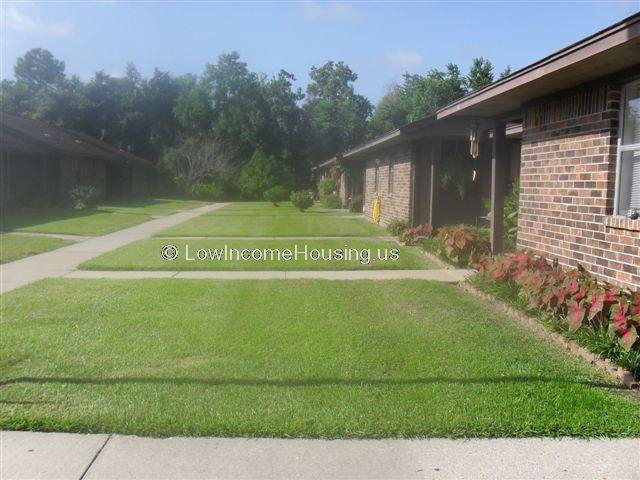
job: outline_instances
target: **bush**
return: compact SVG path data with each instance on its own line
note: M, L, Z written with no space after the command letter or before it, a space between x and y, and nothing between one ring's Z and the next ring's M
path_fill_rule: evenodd
M323 200L327 197L333 194L336 194L338 190L338 185L337 181L329 177L324 177L319 181L317 186L320 199Z
M363 197L360 195L354 195L351 199L349 203L349 211L355 213L362 213L363 211Z
M432 237L434 228L429 224L423 224L413 228L405 228L400 236L400 240L407 245L414 245L428 238Z
M273 187L280 185L286 187L293 185L293 175L288 167L281 161L273 156L269 156L260 150L256 150L253 155L250 161L242 167L238 181L238 185L240 192L245 199L262 199L265 191Z
M487 282L511 285L515 288L518 298L528 309L540 311L557 320L558 325L568 334L579 334L584 330L588 331L583 336L598 345L599 353L619 361L625 359L624 366L635 372L637 377L640 373L640 292L632 292L600 281L581 267L569 271L565 271L530 252L517 251L495 257L488 257L479 262L477 268L482 279ZM610 342L609 346L603 345L602 331L608 332Z
M83 210L95 207L99 196L98 190L92 185L75 185L69 192L69 196L73 204L73 208L77 210Z
M488 238L477 229L463 225L458 225L454 226L445 226L440 228L438 232L438 244L437 253L457 266L468 267L473 265L480 261L482 258L490 253L490 244Z
M271 202L275 207L279 206L279 203L285 201L289 198L289 191L282 186L278 185L269 189L265 191L263 197L266 201Z
M293 191L290 195L290 200L295 207L300 211L303 212L309 208L313 205L313 198L308 192L304 191Z
M342 208L342 201L338 194L332 193L332 194L325 196L323 200L322 201L323 206L326 208L331 209L338 209Z
M205 200L215 201L219 201L224 197L225 191L224 187L221 182L212 181L210 182L200 182L193 185L191 189L192 194L197 198Z
M402 235L405 230L409 228L409 225L407 221L396 218L392 218L386 228L389 233L394 236L399 237Z

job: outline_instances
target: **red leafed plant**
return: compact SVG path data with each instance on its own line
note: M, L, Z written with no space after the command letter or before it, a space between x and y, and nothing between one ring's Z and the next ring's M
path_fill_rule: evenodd
M404 242L407 245L414 245L423 240L432 236L434 231L432 224L423 224L416 227L410 228L405 229L400 237L400 241Z
M480 274L488 281L510 283L517 286L520 297L528 303L529 308L541 310L567 319L567 330L574 332L581 328L608 328L611 337L617 340L625 350L640 350L640 293L621 289L612 285L599 281L582 267L567 271L551 265L544 259L526 251L518 251L494 257L485 257L476 266Z
M490 252L490 245L488 239L479 232L464 225L457 225L455 226L445 226L440 228L438 232L438 255L444 255L454 263L461 266L470 266L478 262Z

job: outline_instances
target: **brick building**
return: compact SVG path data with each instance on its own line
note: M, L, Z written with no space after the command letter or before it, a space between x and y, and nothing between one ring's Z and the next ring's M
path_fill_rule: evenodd
M393 218L403 219L413 224L431 223L435 226L460 222L477 224L485 213L481 200L490 198L496 215L492 215L490 228L493 251L502 249L502 221L503 203L515 178L521 178L517 246L533 250L566 266L581 264L604 280L636 289L640 287L640 219L633 218L640 207L640 14L636 14L448 105L433 115L402 127L342 154L340 160L350 174L363 177L364 213L370 219L375 195L381 198L382 208L381 223L386 224ZM451 185L452 175L455 185L466 185L462 196ZM471 155L471 138L477 139L477 154Z
M108 197L146 194L149 183L151 170L151 163L88 135L54 127L39 121L1 113L0 118L0 205L4 210L34 199L53 201L65 199L72 188L77 185L93 185L102 194Z

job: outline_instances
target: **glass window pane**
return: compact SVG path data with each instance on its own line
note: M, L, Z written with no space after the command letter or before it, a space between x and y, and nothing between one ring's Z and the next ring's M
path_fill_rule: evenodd
M628 85L625 89L625 98L623 127L624 129L622 142L626 145L640 143L640 82L636 82Z
M619 198L618 213L624 216L632 208L640 209L640 150L638 151L631 151L621 152L620 159L621 159L619 185Z

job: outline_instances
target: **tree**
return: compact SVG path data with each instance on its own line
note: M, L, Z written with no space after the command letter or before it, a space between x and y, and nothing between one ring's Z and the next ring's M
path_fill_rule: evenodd
M17 82L24 82L32 87L36 88L52 87L65 78L65 63L56 59L47 49L35 48L26 52L24 56L18 58L14 70L14 75Z
M440 108L456 100L465 94L465 79L460 73L460 69L454 64L448 63L444 72L433 68L425 76L405 74L402 89L402 95L406 98L407 112L407 121L414 121L434 113Z
M364 140L367 130L367 120L372 110L371 103L364 97L355 93L353 83L359 78L345 63L329 61L321 67L312 67L310 73L311 82L307 88L307 99L304 107L309 117L312 129L315 160L324 159L354 146Z
M190 192L194 184L214 181L224 183L228 182L235 172L225 151L214 138L189 137L180 140L176 146L167 149L161 161L161 165L173 178L177 186L184 192Z
M209 97L212 109L212 120L214 136L218 141L223 142L232 157L233 161L238 164L246 162L256 148L262 148L269 129L268 124L268 106L262 94L259 78L256 74L249 71L246 63L240 61L238 52L220 55L217 64L207 64L205 69L204 80L209 85Z
M242 167L238 181L238 186L243 197L249 199L262 199L265 191L276 186L281 186L288 189L293 185L293 175L289 168L281 161L274 156L268 155L263 151L258 149L254 153L250 161Z
M511 68L508 64L507 66L499 75L498 79L502 79L512 74Z
M493 82L494 79L493 74L493 66L491 62L481 57L473 59L473 63L467 76L466 84L468 89L470 92L478 90Z
M401 86L393 83L378 103L375 108L369 122L370 127L369 136L374 137L386 133L407 123L407 118L406 99L403 95Z

